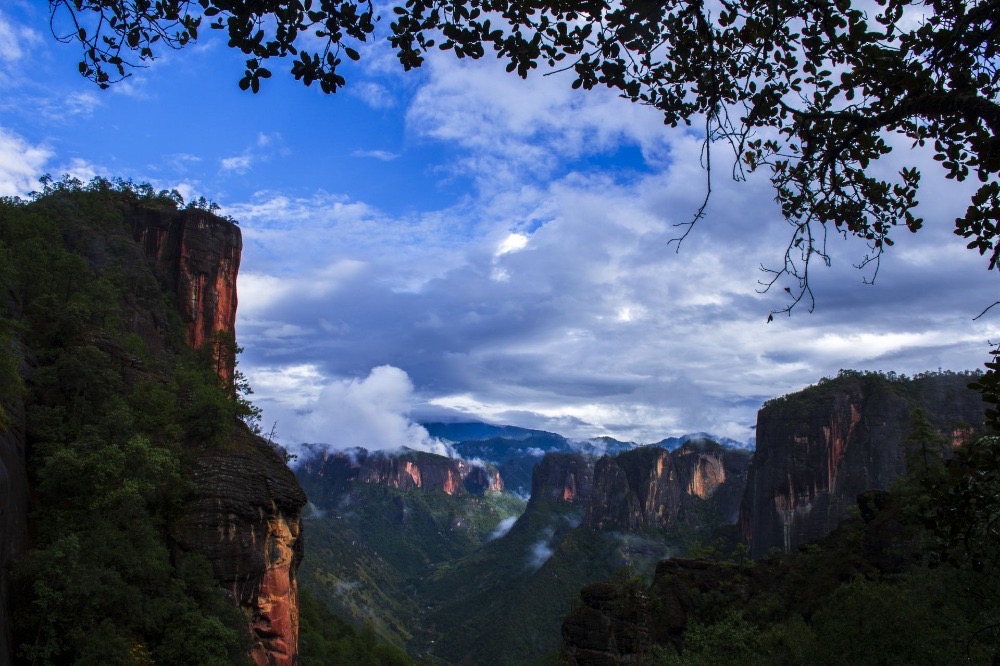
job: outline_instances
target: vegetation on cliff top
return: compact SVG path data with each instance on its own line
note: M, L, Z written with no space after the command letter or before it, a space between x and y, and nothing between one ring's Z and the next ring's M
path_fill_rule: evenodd
M237 664L246 650L241 618L220 590L204 557L180 551L170 533L192 488L185 445L205 434L221 443L237 427L239 406L219 385L218 377L184 347L179 319L125 225L127 207L146 204L176 208L177 200L138 188L99 181L86 188L73 183L44 183L47 190L30 202L0 201L0 254L6 259L0 281L0 320L11 344L5 345L4 402L23 401L27 466L33 492L30 519L30 549L14 562L14 658L31 664L86 663ZM23 380L11 375L12 355L23 369ZM160 324L141 330L135 322Z
M225 452L237 430L245 430L257 413L242 391L222 384L207 354L187 349L174 295L165 292L133 237L127 214L134 206L173 211L183 204L178 195L123 181L96 180L85 186L80 181L43 179L43 190L28 201L0 199L0 429L23 439L32 492L28 549L13 562L13 640L15 664L169 664L198 666L249 663L246 619L220 588L205 557L182 549L173 535L195 486L191 474L196 450L209 446ZM369 637L327 641L327 628L311 626L310 656L326 645L329 651L314 663L369 663L359 657L374 647ZM339 650L349 648L348 656L337 662Z

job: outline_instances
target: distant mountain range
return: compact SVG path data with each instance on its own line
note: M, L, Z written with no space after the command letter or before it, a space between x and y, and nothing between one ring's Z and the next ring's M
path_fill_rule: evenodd
M556 662L562 620L573 608L581 586L616 575L651 575L656 562L712 537L718 528L735 522L751 453L727 448L708 440L692 439L670 453L660 447L610 441L572 442L552 433L462 423L459 432L488 438L453 443L463 459L420 452L326 451L317 447L303 457L295 472L312 505L306 515L311 549L300 572L302 585L337 614L365 627L428 663L509 666ZM513 494L501 466L517 471L527 466L528 487ZM514 438L493 436L500 430ZM483 459L502 459L501 465Z
M545 454L556 452L574 452L595 458L604 455L614 455L645 446L657 446L673 452L688 442L713 441L726 448L749 449L748 445L729 438L719 437L702 432L667 438L651 444L642 444L631 441L621 441L609 436L598 437L585 440L574 440L555 433L506 425L496 425L480 422L427 422L421 424L431 436L449 443L460 457L467 460L478 460L496 466L504 481L504 488L511 492L527 496L530 490L532 468Z

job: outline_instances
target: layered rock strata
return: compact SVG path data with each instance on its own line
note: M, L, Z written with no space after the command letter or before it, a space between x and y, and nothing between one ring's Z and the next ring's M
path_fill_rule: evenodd
M199 455L194 474L199 494L188 504L177 537L183 547L204 554L212 564L217 579L232 599L248 616L254 642L250 654L257 666L292 666L298 663L298 593L296 573L303 554L303 546L300 511L307 501L294 476L274 449L258 438L245 431L234 441L232 450L205 450Z

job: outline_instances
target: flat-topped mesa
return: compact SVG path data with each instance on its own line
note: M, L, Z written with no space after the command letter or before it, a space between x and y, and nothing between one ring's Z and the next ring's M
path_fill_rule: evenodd
M573 504L585 505L591 499L594 478L592 462L580 453L558 452L548 452L534 468L532 473L531 502L550 501L567 502Z
M739 529L754 558L764 557L773 547L789 553L800 545L826 535L844 519L859 494L868 490L885 490L906 471L906 439L911 429L911 416L915 407L924 409L933 428L954 444L961 444L983 420L984 406L978 394L967 387L971 377L963 374L926 375L912 380L887 379L875 374L845 373L842 377L768 403L758 412L757 443L740 512Z
M176 295L180 315L185 325L185 340L192 349L200 349L207 344L214 344L213 355L219 375L227 382L232 381L235 359L235 323L237 307L237 280L242 248L242 238L239 226L201 209L159 210L137 207L128 213L134 237L141 246L145 255L153 261L166 289Z
M442 492L449 495L480 494L489 491L498 492L503 490L503 480L495 468L464 460L430 453L415 451L392 453L357 448L343 451L322 451L305 459L299 471L300 479L322 478L324 483L317 485L316 491L326 494L335 495L346 492L353 483L372 484L400 490L417 489Z

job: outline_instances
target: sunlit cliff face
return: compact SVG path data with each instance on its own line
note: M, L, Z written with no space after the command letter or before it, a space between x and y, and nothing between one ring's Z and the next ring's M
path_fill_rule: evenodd
M290 521L286 515L279 515L269 520L263 551L265 555L264 572L252 622L252 628L258 640L251 651L251 657L257 666L292 666L297 663L299 611L296 573L297 561L295 546L300 536L301 523L297 517Z
M722 458L713 456L699 455L686 490L688 494L696 496L702 499L707 499L713 495L717 488L726 482L726 476Z
M154 261L159 272L177 296L181 316L185 326L185 340L192 349L199 349L208 344L213 344L217 333L234 336L237 305L237 279L242 249L242 236L238 226L201 211L187 211L159 215L144 211L133 220L133 233L147 257ZM221 377L228 382L232 379L234 368L233 349L216 351L217 368Z

